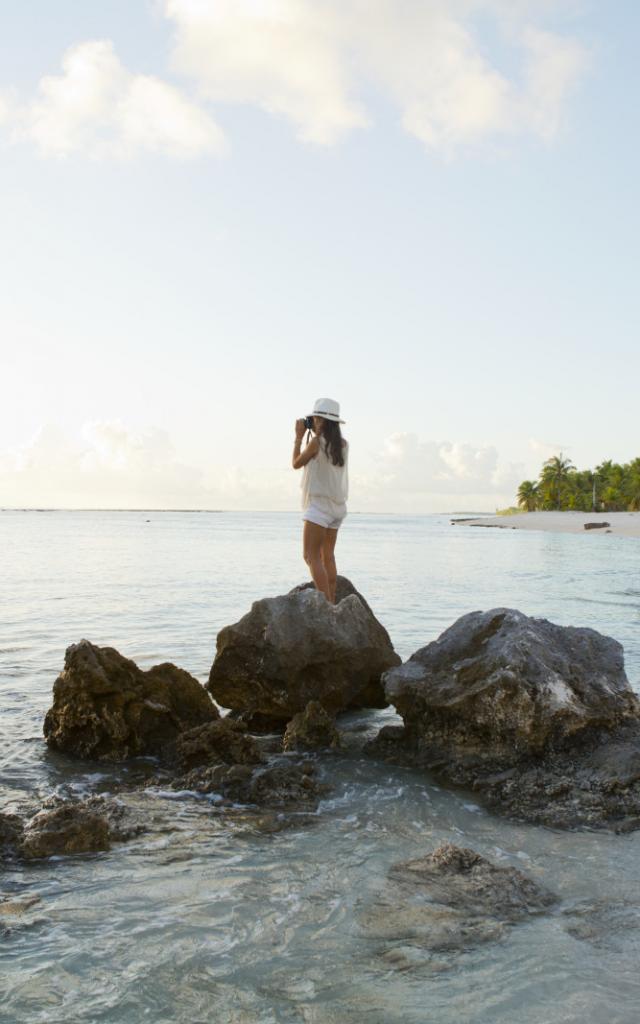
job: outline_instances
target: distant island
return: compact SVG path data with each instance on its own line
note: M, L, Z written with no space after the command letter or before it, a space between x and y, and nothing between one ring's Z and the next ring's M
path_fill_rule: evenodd
M574 511L591 512L640 511L640 457L621 465L608 460L591 470L577 470L571 461L563 456L563 452L545 461L537 481L525 480L519 486L517 496L517 507L526 512L543 511Z

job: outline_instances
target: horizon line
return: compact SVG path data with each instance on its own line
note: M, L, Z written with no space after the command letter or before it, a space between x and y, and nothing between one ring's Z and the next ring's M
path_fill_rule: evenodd
M60 506L0 506L0 512L14 511L29 512L102 512L186 513L209 514L242 513L296 514L299 510L267 509L234 509L170 508L84 507L73 508ZM357 515L457 515L494 515L497 511L457 510L425 512L363 511L348 512L348 516Z

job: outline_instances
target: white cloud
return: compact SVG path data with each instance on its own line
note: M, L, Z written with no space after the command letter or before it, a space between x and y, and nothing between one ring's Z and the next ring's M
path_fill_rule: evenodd
M223 134L210 115L186 98L182 92L156 77L131 73L122 64L108 39L81 42L67 50L62 61L62 74L41 78L35 100L26 104L14 104L5 117L12 124L14 141L33 141L44 155L63 157L75 152L81 152L94 158L128 158L141 151L156 152L180 158L192 158L204 153L220 154L226 149Z
M44 155L62 157L79 151L95 158L127 158L145 150L180 158L225 152L225 135L201 103L254 105L291 123L301 141L330 146L372 123L371 100L375 94L394 104L404 129L429 148L448 153L489 140L527 132L551 140L561 126L568 100L588 65L585 49L573 38L550 31L545 23L561 4L539 0L376 0L159 0L160 9L175 28L172 68L195 84L200 103L161 78L129 72L121 63L110 40L88 40L71 47L62 58L62 73L41 78L33 101L19 104L13 95L0 96L0 124L10 125L13 140L33 141ZM504 69L487 43L483 23L499 34L510 72Z
M451 508L454 502L481 502L484 507L491 509L497 504L512 503L518 484L523 478L521 465L501 464L497 449L492 446L480 446L459 442L422 440L414 433L396 433L387 438L382 449L375 457L375 472L361 475L356 481L355 493L358 506L389 508L422 511Z
M321 4L314 0L164 0L164 12L176 25L173 68L194 80L202 95L214 101L253 104L292 121L301 139L330 145L370 120L359 95L376 90L396 103L404 128L427 146L447 152L494 137L530 131L548 140L558 129L567 98L585 69L585 52L575 39L554 33L534 21L551 16L558 5L546 2L505 4L502 0L326 0ZM478 21L491 19L518 70L510 76L491 59Z
M350 95L349 68L342 51L348 40L348 24L338 6L310 0L218 0L209 4L200 0L166 0L165 13L176 23L177 35L172 66L195 79L202 94L211 100L254 104L273 114L283 115L294 123L302 140L323 144L334 143L353 128L365 125L368 120L363 109Z

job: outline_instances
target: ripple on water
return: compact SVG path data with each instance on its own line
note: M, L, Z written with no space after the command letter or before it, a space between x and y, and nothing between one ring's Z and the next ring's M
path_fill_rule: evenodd
M320 772L334 787L313 817L282 831L263 832L250 820L226 818L213 801L157 790L135 798L150 830L105 854L10 868L1 889L19 899L38 895L38 903L4 919L1 1021L119 1023L216 1021L243 1024L396 1024L486 1024L630 1024L637 1019L640 936L639 837L560 833L498 820L477 804L473 795L442 787L420 772L370 763L356 752L361 740L395 719L387 711L346 716L347 751L316 758ZM40 728L67 645L83 637L117 647L144 666L171 659L205 681L219 628L243 614L257 595L255 565L260 565L260 593L282 593L301 580L297 516L271 514L202 516L139 513L29 515L0 515L3 567L0 594L9 610L0 647L0 765L7 797L19 806L54 792L67 797L106 791L153 770L153 762L113 769L73 761L44 749ZM383 620L403 657L433 639L460 613L505 604L566 624L589 625L623 642L630 679L640 681L640 638L637 627L640 544L584 545L579 537L516 532L451 530L446 517L353 516L341 539L343 565ZM367 936L358 925L358 907L385 894L390 865L426 853L445 840L472 847L500 864L517 866L560 895L558 909L510 930L504 940L456 953L429 952L402 940L390 946Z

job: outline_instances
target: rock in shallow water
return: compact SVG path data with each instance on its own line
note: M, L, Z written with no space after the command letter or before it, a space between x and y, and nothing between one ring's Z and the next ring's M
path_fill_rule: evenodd
M330 714L347 708L387 706L379 676L387 669L400 663L386 631L348 580L339 576L338 603L332 606L318 590L302 587L280 597L260 599L240 621L221 630L217 639L217 651L207 687L218 703L233 710L272 716L286 721L305 708L310 701L317 700Z
M127 807L119 801L96 795L83 800L66 800L53 796L47 800L41 810L24 822L16 815L0 814L0 858L29 860L110 850L112 842L125 841L145 831L145 827Z
M319 702L311 700L304 711L294 716L288 724L283 738L283 750L288 751L314 750L340 747L340 736L333 718L327 713Z
M449 844L444 844L427 856L393 865L389 872L389 885L376 905L362 909L359 915L360 926L368 937L410 944L429 950L445 949L458 950L483 942L499 939L508 927L527 919L530 915L542 913L557 901L557 896L513 867L497 867L474 851ZM393 953L388 947L382 954L388 962L393 962ZM407 969L402 956L400 968Z
M187 731L178 737L170 756L175 761L179 771L186 771L203 765L228 764L256 764L262 761L261 753L255 741L248 733L245 723L223 718Z
M44 724L44 735L50 747L81 758L118 761L136 756L160 754L182 732L218 718L219 712L200 683L186 672L167 662L144 671L113 648L96 646L85 640L66 649L64 670L53 685L54 703L47 713Z
M423 765L453 782L479 790L493 809L528 821L560 827L590 826L629 829L640 826L640 721L638 700L627 682L620 644L591 630L562 627L506 608L463 616L435 642L419 650L402 667L389 671L384 678L386 693L404 718L405 728L386 727L368 748L371 753Z
M314 767L311 763L293 764L281 761L259 766L218 764L214 766L202 766L169 781L170 786L173 790L206 794L217 794L227 803L250 805L261 808L314 809L320 798L328 792L329 787L316 780ZM162 785L163 779L159 778L148 783L155 786Z
M104 851L111 846L109 824L106 817L79 804L68 803L51 810L44 810L35 815L26 825L20 851L22 856L27 859L38 859L52 856Z
M418 650L405 664L386 673L384 680L387 699L396 706L407 727L422 743L435 742L468 755L476 752L480 757L518 760L522 754L537 755L552 746L558 746L589 729L616 726L638 713L638 701L626 678L621 644L590 629L557 626L543 619L531 618L515 610L499 608L488 612L476 612L463 616L432 643Z
M0 859L14 857L18 854L23 834L23 826L22 821L18 815L14 814L0 813Z
M404 884L417 886L435 902L476 915L487 915L508 923L514 923L532 914L541 912L558 900L555 895L515 868L496 866L475 851L446 843L427 856L393 865L389 873L391 878Z

